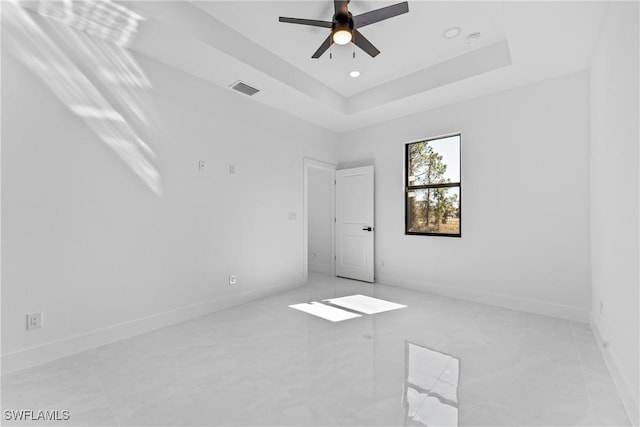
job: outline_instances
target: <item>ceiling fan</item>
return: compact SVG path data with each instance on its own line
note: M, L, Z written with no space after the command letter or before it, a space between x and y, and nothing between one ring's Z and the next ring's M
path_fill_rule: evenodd
M408 2L404 2L378 9L355 16L354 17L348 9L349 0L333 0L335 11L331 22L327 21L307 19L280 17L280 22L330 28L332 33L329 36L312 56L312 58L318 59L333 43L341 45L345 45L352 42L363 50L372 57L376 57L380 52L375 46L358 31L359 28L397 16L408 12Z

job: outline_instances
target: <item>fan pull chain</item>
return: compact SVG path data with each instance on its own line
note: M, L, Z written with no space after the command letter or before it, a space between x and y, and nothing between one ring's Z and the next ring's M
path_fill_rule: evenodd
M356 35L354 34L352 35L353 39L351 45L353 49L353 53L352 55L354 60L356 56L355 49L355 43Z

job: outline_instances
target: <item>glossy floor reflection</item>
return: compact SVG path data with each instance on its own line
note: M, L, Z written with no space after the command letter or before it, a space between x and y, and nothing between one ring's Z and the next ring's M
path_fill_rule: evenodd
M406 411L405 425L416 426L458 426L458 390L460 366L459 360L454 357L423 347L407 342L405 348L405 361L406 373L403 403Z
M308 286L109 345L2 378L2 409L69 409L71 421L50 424L62 425L184 426L191 425L299 426L314 425L394 426L419 425L439 410L449 413L438 419L455 420L452 410L456 408L458 425L511 426L543 426L629 425L628 420L588 325L400 289L323 276L313 276ZM334 323L287 307L305 301L318 301L358 294L389 300L409 307ZM430 380L443 365L449 372ZM44 425L41 421L21 424ZM431 392L429 406L423 404Z

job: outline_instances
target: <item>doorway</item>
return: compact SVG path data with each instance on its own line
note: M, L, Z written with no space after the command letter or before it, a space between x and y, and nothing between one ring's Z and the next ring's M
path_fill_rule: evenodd
M306 281L310 272L314 272L335 275L335 183L336 165L312 159L304 158L304 216L303 269L303 276Z

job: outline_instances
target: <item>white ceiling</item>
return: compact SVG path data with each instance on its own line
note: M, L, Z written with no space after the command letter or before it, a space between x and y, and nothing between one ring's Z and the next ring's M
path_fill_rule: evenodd
M452 2L446 3L424 2L411 2L409 13L365 27L361 31L382 53L373 59L353 44L343 46L335 45L331 46L332 59L328 53L316 60L310 57L330 33L330 29L280 23L277 17L284 16L331 21L333 13L333 3L326 1L239 2L201 2L197 4L200 8L293 65L347 97L481 47L506 39L506 35L500 4L495 2ZM350 11L355 15L396 3L395 1L354 1L350 5ZM460 27L464 31L454 39L445 39L442 34L447 28ZM466 36L478 31L482 34L477 46L470 46L466 41ZM360 70L361 76L355 79L348 76L351 70Z
M329 34L328 29L281 23L278 16L326 20L331 21L333 9L332 1L234 1L167 2L163 1L128 3L148 18L130 49L226 88L239 79L262 90L253 99L334 131L342 132L432 108L588 68L606 8L606 2L461 2L409 1L409 13L363 28L362 33L382 52L374 59L352 45L331 47L331 60L327 52L319 59L311 59L312 54ZM354 15L396 3L392 1L352 0L349 6ZM442 32L451 27L461 27L462 33L454 39L445 39ZM469 45L465 38L475 31L481 34L478 44ZM353 78L348 75L351 70L361 71L361 77Z

